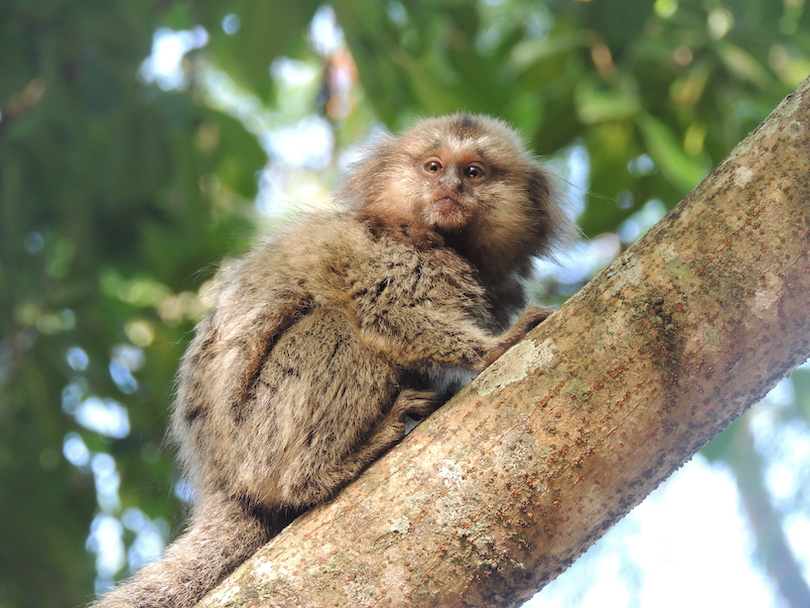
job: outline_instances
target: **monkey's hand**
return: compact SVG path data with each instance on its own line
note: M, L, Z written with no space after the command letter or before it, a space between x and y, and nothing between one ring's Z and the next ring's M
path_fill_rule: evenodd
M523 338L527 333L533 329L553 313L557 309L553 307L537 306L532 305L527 307L516 322L502 335L499 343L484 355L482 369L487 367Z

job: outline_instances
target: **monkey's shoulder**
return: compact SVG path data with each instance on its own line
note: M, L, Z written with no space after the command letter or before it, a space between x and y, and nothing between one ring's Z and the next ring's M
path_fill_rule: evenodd
M229 323L235 327L252 322L248 319L264 316L268 308L288 310L292 315L309 307L354 307L358 302L373 305L404 306L427 300L435 302L482 299L486 291L475 268L461 255L436 234L413 233L406 225L383 230L348 213L333 213L309 216L259 243L245 256L227 269L217 305L217 313L221 318L239 316L239 323Z

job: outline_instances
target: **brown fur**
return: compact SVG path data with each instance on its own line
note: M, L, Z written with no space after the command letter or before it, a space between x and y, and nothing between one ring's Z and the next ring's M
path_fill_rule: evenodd
M181 365L171 433L180 446L180 458L198 494L189 530L169 547L161 559L144 567L128 582L100 599L98 607L180 608L191 605L273 535L293 515L328 498L404 436L406 414L427 415L442 403L436 379L453 368L480 371L550 313L549 309L532 307L507 331L509 320L526 302L519 279L530 273L532 257L545 253L568 232L571 225L557 202L547 171L529 157L515 133L497 119L461 114L422 121L398 138L387 138L373 147L338 198L341 210L312 215L260 245L225 271L215 310L200 323Z

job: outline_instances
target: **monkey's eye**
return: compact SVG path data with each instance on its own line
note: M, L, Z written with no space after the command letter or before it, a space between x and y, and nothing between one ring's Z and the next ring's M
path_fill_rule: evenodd
M477 164L471 164L463 169L464 176L472 180L480 181L484 178L485 172L482 166Z
M423 169L428 173L435 174L439 173L443 169L441 162L437 160L431 160L423 165Z

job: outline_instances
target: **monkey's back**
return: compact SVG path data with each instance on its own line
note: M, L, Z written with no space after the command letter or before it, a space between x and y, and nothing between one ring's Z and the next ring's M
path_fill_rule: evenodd
M379 233L347 213L312 216L257 247L225 271L215 310L202 322L181 366L172 430L180 445L180 455L197 489L204 494L218 492L268 507L302 507L325 499L345 473L341 468L383 421L401 391L424 379L442 357L442 338L422 340L427 318L439 323L463 323L479 327L482 337L493 324L485 292L473 267L439 240L410 240L402 234ZM462 358L479 359L481 348L472 343Z

